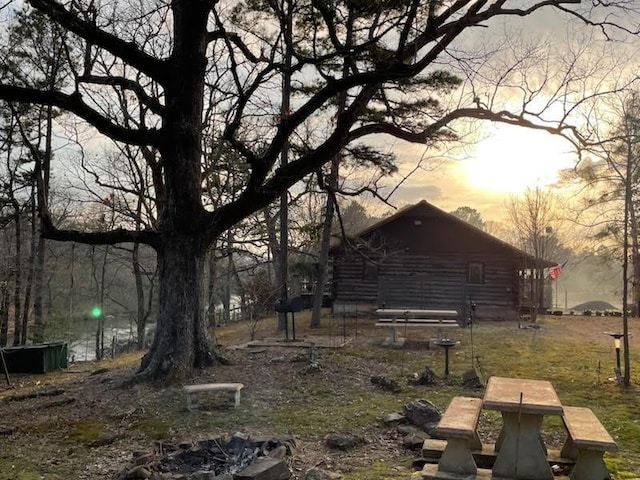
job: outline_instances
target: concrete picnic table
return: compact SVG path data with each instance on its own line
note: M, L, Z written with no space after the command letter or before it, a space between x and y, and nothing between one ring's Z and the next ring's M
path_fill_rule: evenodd
M495 446L497 456L492 471L495 476L523 480L553 480L553 474L546 457L546 450L540 438L541 425L545 415L563 415L563 408L552 384L547 381L493 376L489 378L483 399L483 408L502 412L503 426Z

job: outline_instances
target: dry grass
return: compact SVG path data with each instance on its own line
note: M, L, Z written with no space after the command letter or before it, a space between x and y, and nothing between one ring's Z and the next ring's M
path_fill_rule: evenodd
M620 328L620 319L607 317L544 317L541 330L519 329L512 323L479 323L472 329L447 330L459 343L451 352L451 379L436 388L409 385L406 377L429 366L440 374L443 370L443 353L437 349L428 349L428 339L436 333L423 329L406 331L410 341L400 351L380 346L388 331L372 326L373 320L324 317L322 328L307 331L308 314L296 315L297 336L322 335L336 341L349 336L352 342L343 349L318 349L319 371L308 371L307 351L286 347L230 349L226 351L235 364L198 371L189 382L242 381L245 385L239 409L233 409L227 394L204 395L200 411L187 413L180 386L131 385L129 381L140 359L140 354L123 356L111 361L75 365L68 371L36 376L13 376L14 387L0 386L0 426L16 429L12 435L3 436L0 452L0 480L19 479L113 478L136 450L151 450L156 442L194 441L238 430L256 434L292 433L299 439L299 450L294 467L299 479L310 466L317 465L340 472L345 480L380 478L389 480L409 478L411 460L419 454L403 450L397 432L378 421L386 413L401 410L404 403L425 397L444 409L454 394L481 395L481 391L464 391L458 377L471 366L474 356L483 374L549 379L554 384L563 403L591 407L618 442L621 452L606 459L616 479L640 478L640 403L636 386L624 391L610 379L615 358L612 339L601 332ZM253 326L257 338L283 335L274 331L274 319L254 325L238 324L216 330L215 342L227 347L249 341ZM338 453L325 449L323 437L333 431L349 431L363 436L368 444L350 453ZM640 385L639 349L635 341L640 335L637 318L631 323L632 384ZM372 375L384 375L398 381L404 389L400 394L385 392L369 382ZM487 412L481 419L481 433L489 439L497 433L500 418ZM58 387L66 391L60 396L11 401L11 397ZM545 432L550 443L562 441L562 428L558 420L545 422ZM90 375L99 368L109 368L107 373Z

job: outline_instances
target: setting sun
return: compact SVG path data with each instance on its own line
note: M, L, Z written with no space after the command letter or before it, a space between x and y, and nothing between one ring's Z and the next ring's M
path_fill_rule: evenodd
M575 157L568 142L545 132L529 130L525 128L506 125L494 125L484 140L480 141L467 158L462 162L467 184L476 189L505 193L520 193L528 187L539 185L548 185L557 180L558 171L572 165Z

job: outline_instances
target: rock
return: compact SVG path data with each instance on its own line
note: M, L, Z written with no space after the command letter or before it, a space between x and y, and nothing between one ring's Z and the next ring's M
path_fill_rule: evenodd
M199 472L195 472L190 475L190 480L216 480L220 477L216 477L215 472L211 471L197 471Z
M215 477L215 480L234 480L233 475L229 473L225 473Z
M404 406L404 414L408 422L428 432L441 420L441 414L438 408L430 401L422 399L418 399Z
M284 435L280 437L280 441L287 447L287 454L294 457L297 451L297 443L295 437L292 435Z
M146 479L151 477L151 473L148 469L143 466L138 466L128 471L125 478L128 480L139 479Z
M145 453L147 454L142 454L135 457L134 460L134 464L137 466L146 465L152 462L156 459L156 454L154 453Z
M274 458L283 460L287 454L287 447L284 445L280 445L268 452L268 456Z
M160 473L162 472L154 472L150 480L174 480L173 475L170 473L166 472Z
M220 364L225 366L229 366L233 365L233 361L218 348L215 348L213 352L215 358Z
M435 373L431 368L427 366L424 371L419 378L419 384L428 386L437 384L438 377Z
M400 393L402 389L399 384L395 380L389 379L383 376L372 376L370 380L372 383L377 385L386 390L390 391L394 393Z
M304 480L334 480L341 477L340 475L335 473L330 472L317 467L313 467L305 473Z
M88 375L92 376L99 375L109 372L111 370L108 368L101 368L93 371Z
M416 427L412 425L398 425L397 429L400 434L405 435L421 432L423 430L421 430Z
M475 389L480 388L484 388L485 384L484 380L476 368L471 369L464 372L462 376L463 384L466 388L471 388Z
M388 414L384 416L382 420L384 424L389 425L396 425L403 422L405 419L404 415L401 414L397 412L393 412Z
M228 443L227 446L228 451L233 454L237 454L243 450L249 440L249 435L245 433L241 432L237 432L233 434Z
M341 433L332 433L325 438L326 444L331 448L332 448L344 451L365 443L365 440L362 438L351 434Z
M307 355L304 353L300 353L296 355L291 359L291 362L304 362L308 361L308 355Z
M287 480L292 476L284 461L269 457L258 457L245 469L234 476L234 480Z
M182 442L178 444L178 448L182 449L183 450L187 450L189 449L194 445L190 442Z
M425 440L428 436L423 432L419 433L411 433L407 435L403 439L403 446L408 449L415 450L422 449Z
M177 451L178 450L178 446L172 443L168 442L156 442L155 445L156 450L161 454L164 454Z

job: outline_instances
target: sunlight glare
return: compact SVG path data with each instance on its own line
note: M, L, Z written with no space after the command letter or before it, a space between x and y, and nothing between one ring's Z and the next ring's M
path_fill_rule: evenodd
M565 140L547 133L508 125L495 125L487 138L478 143L470 157L462 161L467 184L473 188L495 192L520 194L528 187L551 185L558 179L558 172L573 165L575 156L571 151L571 145Z

